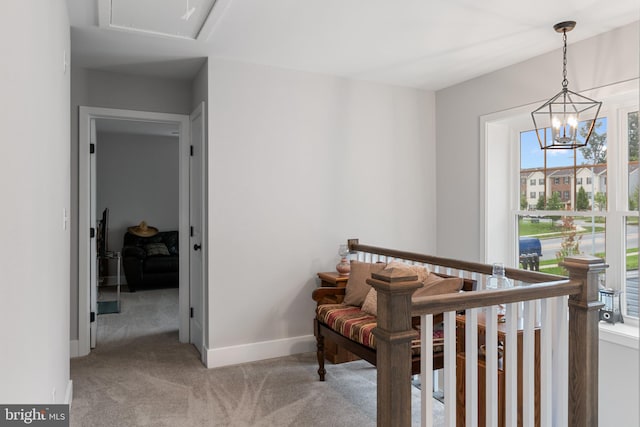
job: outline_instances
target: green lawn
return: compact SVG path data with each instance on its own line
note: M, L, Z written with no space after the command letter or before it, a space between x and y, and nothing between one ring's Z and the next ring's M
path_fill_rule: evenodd
M519 236L534 236L539 234L557 232L557 227L553 223L549 222L542 222L534 223L527 221L519 220Z
M520 236L534 237L538 237L542 239L549 238L560 237L562 233L561 227L555 225L551 222L541 222L535 223L521 219L520 219L518 224ZM582 234L590 233L592 230L590 226L584 226L584 230L577 233ZM594 228L596 232L605 232L605 227L596 225Z
M540 260L540 271L542 272L566 276L567 272L562 267L558 266L558 259L552 259ZM627 249L626 264L626 270L637 270L639 265L638 248L631 248ZM604 258L605 253L598 253L594 255L596 256Z

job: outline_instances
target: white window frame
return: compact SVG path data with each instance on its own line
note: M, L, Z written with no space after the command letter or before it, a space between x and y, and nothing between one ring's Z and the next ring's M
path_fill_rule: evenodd
M530 111L538 105L530 105L481 117L481 222L483 226L481 232L481 256L485 262L503 262L510 267L517 267L517 215L531 215L531 211L519 210L519 197L520 155L520 131L531 130ZM608 165L617 164L622 166L613 171L609 169L607 179L608 211L571 212L571 216L597 216L606 218L607 236L605 247L607 259L607 286L623 290L626 283L625 220L626 216L639 216L638 211L629 211L627 197L628 177L626 140L629 136L626 125L627 113L638 110L638 79L585 92L586 96L605 101L598 117L607 117L607 147ZM491 176L496 169L506 169L511 178L499 188L494 187L499 178ZM626 323L638 326L638 319L626 317L626 302L623 295L623 309ZM501 209L511 207L508 218L502 215L495 215L495 208ZM546 210L547 215L567 215L566 211L551 212ZM501 234L497 231L501 224Z

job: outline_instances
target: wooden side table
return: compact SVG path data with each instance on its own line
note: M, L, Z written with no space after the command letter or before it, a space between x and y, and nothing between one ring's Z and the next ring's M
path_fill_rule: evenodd
M465 425L465 330L465 315L457 315L456 320L456 341L457 350L456 365L457 411L456 420L459 427ZM535 362L534 373L535 384L534 388L535 400L535 425L540 427L540 329L536 327L534 333L535 352L534 357ZM517 369L518 425L522 426L523 372L523 331L519 326L517 334L518 365ZM484 426L486 403L486 387L485 383L486 373L485 359L479 356L478 361L478 418L480 426ZM505 426L505 360L504 355L498 365L498 423L500 427ZM481 312L478 316L478 346L485 343L485 315ZM506 327L505 323L498 323L498 343L503 343L506 350Z
M347 283L349 276L342 276L338 274L340 273L334 272L321 272L317 274L321 281L321 287L345 287Z
M338 346L328 338L325 338L325 359L332 363L337 364L357 360L360 358ZM346 287L349 276L342 276L335 272L319 272L317 275L321 282L320 287ZM333 301L325 300L324 303L340 303L336 300Z

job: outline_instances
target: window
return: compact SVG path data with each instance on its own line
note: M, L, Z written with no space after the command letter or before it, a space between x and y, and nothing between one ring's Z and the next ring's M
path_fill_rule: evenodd
M484 210L500 207L509 210L502 215L485 215L483 219L485 230L481 247L484 262L504 262L508 266L519 266L519 237L534 237L540 239L542 245L541 270L565 274L557 263L568 253L594 254L605 259L608 268L602 278L602 285L623 291L621 298L626 323L636 325L640 322L638 306L638 231L640 227L640 181L638 127L638 78L631 81L599 88L595 98L604 101L587 149L541 150L530 119L530 108L526 107L486 115L481 118L482 132L481 144L485 154L482 171ZM534 188L539 196L522 203L518 191L525 191L528 196ZM544 179L544 186L531 187L527 184L532 177ZM589 117L584 115L581 119L578 136L583 139L584 126ZM558 191L570 193L566 201L553 194ZM521 177L527 178L526 188L515 185ZM569 177L570 185L560 184L559 178ZM489 126L496 122L501 126Z
M539 192L538 195L540 198L544 198L544 192Z
M541 178L538 180L538 184L540 185L544 185L544 180L545 179Z
M536 181L535 179L531 179L530 181L530 185L534 186L536 185Z
M530 198L536 198L536 192L531 192L530 194Z
M558 264L565 256L576 254L592 255L604 258L610 266L606 273L605 287L623 288L624 311L626 316L638 318L638 239L640 195L640 178L638 138L638 114L637 107L626 112L619 107L603 114L596 122L588 146L571 150L540 150L535 131L528 130L520 133L520 169L532 173L539 172L552 177L550 189L551 198L539 198L534 210L526 214L514 211L517 224L517 237L535 237L540 239L542 246L542 256L540 260L540 271L556 274L567 275ZM621 125L616 120L616 127L622 125L625 131L616 133L622 136L609 135L610 117L623 117ZM607 156L609 145L617 148L611 152L629 153L625 158ZM614 200L607 199L609 185L622 195ZM581 121L578 134L584 138L589 121ZM558 215L556 211L566 211L566 215ZM625 178L621 183L619 177Z

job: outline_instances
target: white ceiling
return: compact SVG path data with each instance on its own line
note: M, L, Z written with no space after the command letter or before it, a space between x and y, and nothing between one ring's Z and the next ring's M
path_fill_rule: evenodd
M74 66L178 78L192 78L202 64L202 58L209 56L398 85L437 90L562 47L561 36L552 29L553 24L567 20L577 20L576 29L567 35L569 44L608 31L640 19L640 2L636 0L261 0L217 0L196 41L99 27L99 2L103 7L113 0L68 0L72 29L72 62ZM144 15L144 22L175 22L175 13L185 14L188 0L154 0L152 8L147 0L117 0L133 9L137 3L145 3L144 12L136 11L136 16ZM173 21L166 16L171 13L170 3L174 4ZM204 0L190 0L190 8ZM126 19L126 11L119 10L120 19Z

